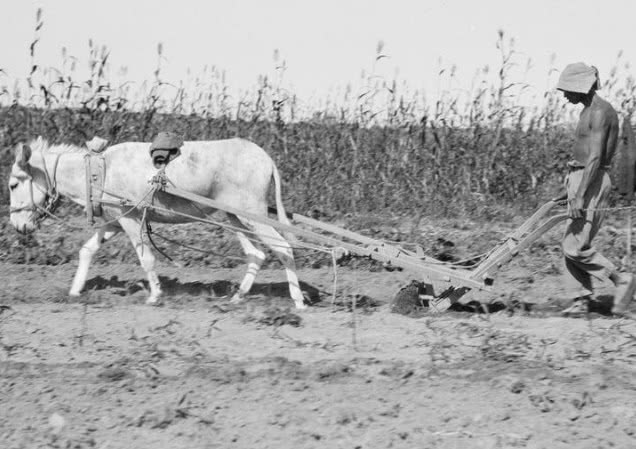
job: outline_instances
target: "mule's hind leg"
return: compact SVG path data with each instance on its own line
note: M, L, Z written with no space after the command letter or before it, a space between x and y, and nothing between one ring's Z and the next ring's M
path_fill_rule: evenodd
M245 233L237 230L236 234L244 252L247 257L247 271L239 287L239 289L234 295L231 302L239 302L243 300L245 295L249 292L253 284L257 274L261 266L265 259L265 255L262 251L255 247ZM228 214L228 217L234 226L245 229L251 234L251 230L240 220L234 215Z
M122 217L118 221L130 239L137 253L141 265L147 275L150 291L150 293L146 301L147 304L157 304L159 298L161 294L160 282L154 268L155 262L155 258L149 245L144 242L141 235L141 224L138 220L126 217Z
M112 226L107 226L98 229L98 230L82 247L79 252L79 263L69 293L70 296L79 296L85 285L90 264L93 257L102 244L121 231L120 227Z
M304 303L304 299L296 272L295 260L294 259L292 249L287 240L271 226L259 223L251 223L254 234L265 244L271 249L284 265L288 281L289 287L290 295L294 302L297 309L304 309L307 307Z

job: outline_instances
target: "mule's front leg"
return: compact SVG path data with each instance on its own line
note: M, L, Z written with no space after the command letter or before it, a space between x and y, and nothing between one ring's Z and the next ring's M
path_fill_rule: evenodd
M109 227L99 228L97 232L83 245L79 252L79 263L69 293L70 296L79 296L85 285L90 264L94 255L98 250L102 244L118 233L121 229L111 226Z
M149 284L150 293L146 301L146 304L157 305L162 292L159 280L154 268L155 262L155 258L149 245L144 242L141 235L141 222L132 218L124 217L118 221L130 239L137 253L141 265L146 273Z

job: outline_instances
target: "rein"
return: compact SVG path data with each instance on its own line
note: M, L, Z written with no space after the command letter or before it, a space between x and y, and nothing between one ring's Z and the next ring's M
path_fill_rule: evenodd
M57 168L61 154L57 154L55 159L51 176L46 166L46 159L42 153L43 169L45 175L46 187L44 207L36 204L33 196L34 188L33 176L29 173L28 182L29 180L30 203L29 205L18 207L10 207L10 213L18 212L26 210L39 213L35 220L38 223L42 221L47 216L52 216L59 203L60 195L57 189L56 174ZM39 189L41 187L36 184Z

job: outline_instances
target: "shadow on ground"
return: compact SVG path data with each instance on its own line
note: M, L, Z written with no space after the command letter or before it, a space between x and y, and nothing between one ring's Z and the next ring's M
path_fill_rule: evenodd
M540 303L534 303L515 300L494 301L489 303L474 301L464 303L456 302L449 307L446 313L453 312L461 314L490 314L504 311L510 315L519 314L538 317L561 316L563 311L572 304L572 300L561 300L555 299ZM428 300L423 299L416 288L401 290L391 303L390 307L392 312L415 318L427 315L432 312L428 306ZM587 317L592 318L596 316L612 316L613 297L609 295L600 295L589 302Z
M218 280L210 282L183 282L176 278L171 278L160 276L159 280L164 294L171 297L184 295L191 296L200 296L207 298L231 297L238 290L238 283L226 280ZM86 292L108 290L112 293L122 296L132 295L139 292L148 290L148 285L146 279L132 280L121 280L117 275L109 278L98 276L88 280L85 287ZM273 282L271 283L255 283L250 291L250 295L260 295L270 297L289 297L288 282ZM321 302L321 294L325 293L310 284L300 281L300 287L305 295L306 301L311 305Z

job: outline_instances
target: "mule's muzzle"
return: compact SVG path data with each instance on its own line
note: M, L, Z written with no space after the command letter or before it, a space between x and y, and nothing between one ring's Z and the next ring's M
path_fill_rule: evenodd
M36 226L31 225L24 223L24 224L16 226L15 227L16 231L21 234L24 235L30 234L34 232L36 230Z
M30 226L26 225L28 224L23 224L22 226L17 228L17 231L21 234L25 235L34 232L35 228L36 227Z
M39 225L37 221L29 219L25 219L21 217L17 217L12 214L10 218L10 222L17 232L24 235L29 234L34 232L38 229Z

